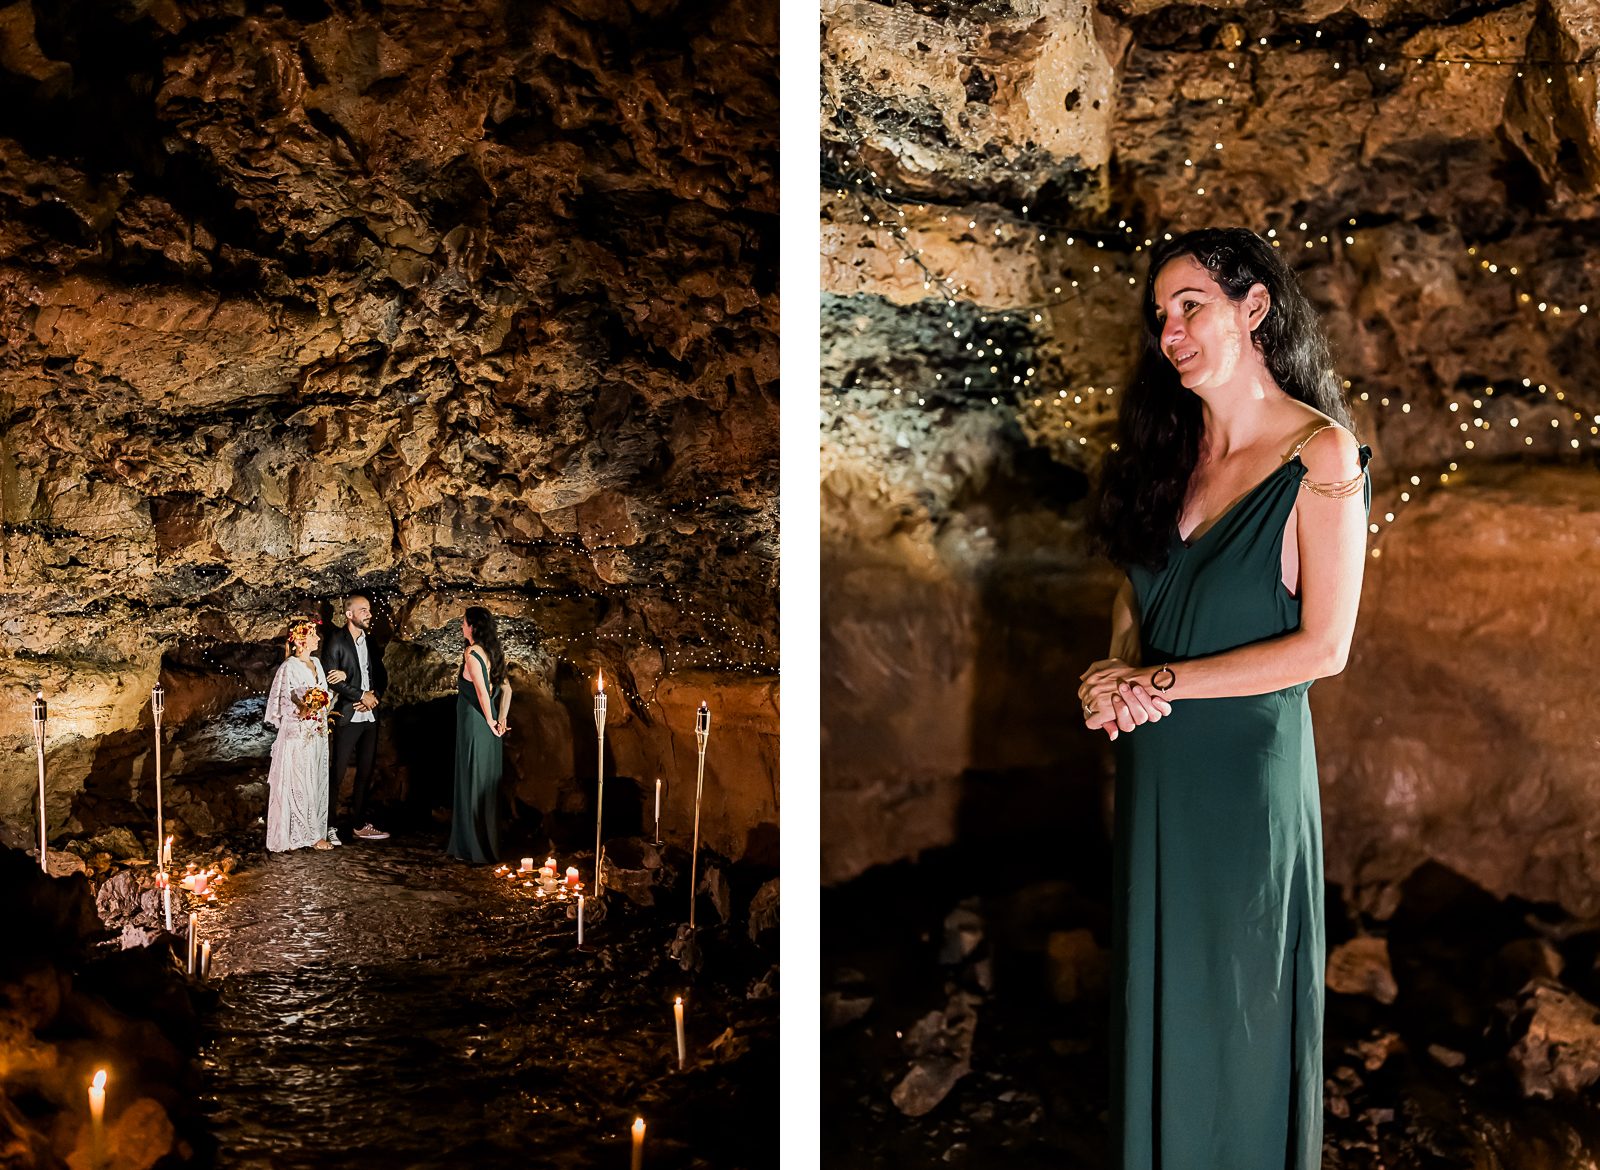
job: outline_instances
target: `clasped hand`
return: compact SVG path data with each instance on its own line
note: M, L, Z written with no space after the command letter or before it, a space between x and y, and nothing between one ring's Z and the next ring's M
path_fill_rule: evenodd
M1130 732L1146 723L1156 721L1173 711L1170 702L1155 692L1150 682L1152 671L1130 666L1117 657L1095 662L1080 676L1081 684L1078 693L1086 727L1092 730L1103 729L1114 742L1120 732Z

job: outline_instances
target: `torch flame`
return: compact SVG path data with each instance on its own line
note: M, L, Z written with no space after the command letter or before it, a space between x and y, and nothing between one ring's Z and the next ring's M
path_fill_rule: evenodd
M604 684L603 669L600 669L598 676L598 692L603 693L605 689Z
M97 1071L93 1078L93 1087L100 1090L104 1090L107 1080L107 1074L106 1070L102 1069Z

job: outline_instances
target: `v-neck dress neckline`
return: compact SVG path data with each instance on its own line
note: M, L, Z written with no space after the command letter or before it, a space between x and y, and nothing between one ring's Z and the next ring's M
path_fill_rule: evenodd
M1194 548L1228 520L1255 496L1286 470L1301 462L1298 452L1269 473L1226 509L1197 536L1192 532L1188 540L1179 535L1175 525L1174 534L1180 547L1186 550Z

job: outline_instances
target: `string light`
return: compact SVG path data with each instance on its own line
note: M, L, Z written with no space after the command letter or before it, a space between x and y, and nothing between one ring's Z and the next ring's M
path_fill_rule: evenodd
M1006 225L1029 226L1038 242L1044 243L1051 233L1072 232L1066 238L1066 247L1077 247L1077 236L1084 235L1092 239L1096 250L1104 250L1108 242L1118 238L1108 227L1096 239L1093 231L1085 233L1083 225L1040 224L1030 219L1019 221L1001 208L987 210L981 215L967 214L969 228L976 230L985 218L991 220L993 235L1002 236L1001 227ZM1301 253L1313 253L1319 248L1358 246L1358 220L1349 216L1338 228L1317 229L1307 220L1295 221L1301 238L1297 240ZM1378 72L1386 72L1389 64L1400 66L1437 67L1470 69L1471 65L1513 67L1517 62L1453 55L1433 57L1425 56L1384 60L1367 57L1366 64L1370 66L1376 61ZM1525 290L1520 290L1516 303L1529 305L1531 311L1552 318L1561 316L1563 310L1573 306L1558 303L1546 295L1535 297ZM1478 259L1477 270L1488 275L1515 279L1521 277L1524 268L1517 264L1508 264L1497 258ZM1041 403L1065 407L1065 392L1053 398L1029 398L1029 390L1019 384L1016 405L1025 415L1030 408L1045 409ZM1124 278L1130 287L1138 284L1136 277L1122 277L1113 266L1103 270L1100 264L1090 266L1090 275L1102 281L1112 281L1113 285L1101 287L1121 287ZM1470 430L1467 423L1461 424L1461 430L1483 434L1491 431L1495 420L1480 414L1474 417ZM1225 154L1226 140L1222 137L1210 138L1211 148L1205 154L1220 163ZM1049 423L1058 432L1078 429L1081 419L1062 417ZM930 272L927 288L943 283L950 287L956 287L958 296L969 296L969 290ZM1499 416L1511 429L1520 428L1522 419L1514 413L1507 412ZM1272 226L1264 232L1275 248L1283 246L1278 227ZM1204 197L1217 183L1201 181L1193 189L1196 197ZM1548 61L1550 67L1585 68L1584 61ZM873 185L858 178L855 185L857 195L873 194ZM1194 177L1197 156L1193 152L1183 159L1184 169ZM1124 219L1117 220L1117 228L1128 237L1134 237L1134 228ZM1398 507L1394 510L1381 512L1382 524L1393 524ZM1463 438L1463 451L1478 451L1478 440ZM1149 237L1141 244L1131 238L1133 254L1153 244ZM1440 484L1449 484L1451 473L1458 471L1452 461L1448 472L1440 473ZM1079 278L1073 277L1067 282L1077 295L1082 295ZM1399 413L1412 414L1411 402L1398 402ZM1073 393L1072 406L1082 406L1085 397L1080 393ZM1596 415L1594 426L1587 427L1593 434L1600 434L1600 415ZM1000 395L986 394L992 407L1002 403ZM1412 492L1401 492L1400 505L1412 502ZM1384 412L1392 406L1387 397L1381 399L1378 409ZM1458 412L1461 404L1453 400L1446 403L1450 412ZM1478 258L1479 248L1475 245L1466 249L1469 257ZM1578 314L1588 314L1587 301L1577 304ZM1410 478L1411 487L1420 487L1421 478L1413 474ZM1034 311L1031 316L1033 323L1042 323L1043 315ZM1076 435L1079 447L1088 444L1088 436ZM1579 439L1569 439L1567 445L1575 449L1581 447ZM1257 43L1264 48L1270 44L1267 37L1259 37ZM1336 72L1341 70L1343 62L1333 60L1332 67ZM1359 395L1361 401L1369 401L1369 394L1363 390ZM1163 232L1162 239L1169 242L1173 237L1171 232ZM1552 419L1552 425L1559 431L1562 419ZM1580 430L1586 425L1579 414L1577 420ZM942 410L946 404L935 402L933 408ZM1482 402L1474 402L1474 410L1482 410ZM1059 296L1063 289L1057 284L1053 292ZM1225 98L1218 97L1217 105L1225 105ZM1317 39L1322 39L1322 30L1315 30ZM1374 45L1373 38L1367 37L1366 45ZM1525 445L1532 446L1532 439L1525 437ZM1563 399L1563 392L1557 391L1556 400ZM1493 395L1493 387L1488 387L1485 394ZM1379 549L1374 547L1373 556L1379 556ZM1013 306L1030 310L1035 306ZM919 263L926 263L919 251ZM862 140L857 139L855 146L859 149ZM1524 378L1524 387L1530 383ZM942 223L946 215L939 216Z

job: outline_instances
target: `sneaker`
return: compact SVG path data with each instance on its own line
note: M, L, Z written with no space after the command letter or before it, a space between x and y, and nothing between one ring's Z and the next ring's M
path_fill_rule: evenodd
M327 840L331 846L337 847L342 846L342 842L339 840L336 829L330 827L327 834Z
M390 837L389 833L376 829L370 822L355 830L355 836L365 840L384 840Z

